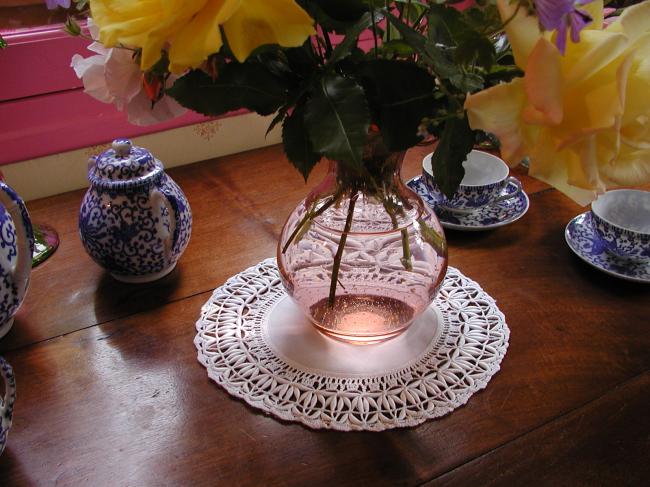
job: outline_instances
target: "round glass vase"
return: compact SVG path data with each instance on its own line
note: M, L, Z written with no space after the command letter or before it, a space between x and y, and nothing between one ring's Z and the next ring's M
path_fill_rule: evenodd
M364 177L349 173L343 164L331 163L327 176L290 214L282 230L278 246L277 259L282 282L287 292L320 332L337 339L358 344L370 344L390 339L403 332L433 301L445 276L447 267L447 248L443 230L433 211L401 181L400 174L404 153L388 153L381 144L369 143L364 151L363 163L368 170Z

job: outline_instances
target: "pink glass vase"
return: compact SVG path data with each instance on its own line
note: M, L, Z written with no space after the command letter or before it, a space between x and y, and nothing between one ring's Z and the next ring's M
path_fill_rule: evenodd
M399 174L404 153L388 153L379 138L373 143L371 138L364 151L364 165L371 170L363 177L351 174L343 164L331 163L328 175L291 213L282 230L278 247L278 265L282 282L287 292L320 331L334 338L358 344L374 343L392 338L404 331L432 302L444 278L447 267L447 248L443 230L433 211L402 182Z

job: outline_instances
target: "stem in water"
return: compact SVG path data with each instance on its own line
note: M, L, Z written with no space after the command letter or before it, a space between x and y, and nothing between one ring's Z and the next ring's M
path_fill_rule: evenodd
M402 242L403 254L402 263L404 267L407 271L412 271L411 255L410 248L409 237L407 228L403 228L401 231L402 238Z
M404 227L401 232L403 256L400 260L406 271L412 271L411 255L410 248L408 229ZM399 225L393 207L388 199L384 197L382 200L384 208L387 213L391 219L392 224L394 229L397 230Z
M334 260L332 273L328 303L329 308L333 308L335 301L339 270L346 241L351 228L354 213L354 209L358 196L358 192L355 191L353 195L351 196L345 225L342 233Z

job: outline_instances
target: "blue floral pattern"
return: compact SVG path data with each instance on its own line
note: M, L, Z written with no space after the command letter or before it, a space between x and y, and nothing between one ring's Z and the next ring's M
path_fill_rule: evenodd
M600 234L602 242L606 249L617 256L624 257L642 259L650 259L650 235L631 231L615 226L601 219L592 211L591 216L592 223L596 231Z
M116 279L131 282L146 282L162 277L172 270L189 242L192 224L191 208L183 192L173 180L165 174L162 163L144 148L133 146L128 139L116 139L110 148L98 157L90 159L88 175L91 185L82 202L79 218L79 229L82 242L89 255L101 266L111 272Z
M517 197L501 201L495 204L481 207L468 214L454 213L439 206L444 200L444 196L438 192L432 192L421 175L410 180L407 184L415 192L428 204L433 208L443 227L463 231L478 231L496 228L512 223L522 217L527 211L529 207L529 200L525 192L521 191ZM505 189L506 193L514 193L519 190L515 184L509 183Z
M11 366L0 356L0 375L5 384L4 390L6 391L4 398L0 397L0 455L6 446L8 434L12 424L14 403L16 398L15 389L15 378Z
M184 194L174 181L165 174L161 174L155 183L132 191L118 193L105 188L92 186L85 195L80 211L79 222L81 240L87 252L98 264L116 275L133 276L145 276L159 273L175 265L188 244L191 233L192 219L190 207ZM167 198L174 214L170 214L165 206L155 207L150 194L155 189L159 191ZM166 245L172 249L169 255L165 250ZM168 234L173 227L173 235ZM167 240L171 238L171 246Z
M495 198L495 193L498 195L503 192L503 189L507 189L508 184L501 181L486 185L476 186L461 186L451 199L449 199L441 193L433 176L424 171L421 177L424 184L428 185L429 191L438 195L437 201L449 208L478 208L486 205Z
M568 245L575 254L590 265L606 273L629 281L650 283L650 261L639 261L618 257L607 251L607 246L594 229L592 213L586 212L572 219L567 226L565 232L565 238Z
M31 222L25 206L21 198L16 194L14 190L4 183L0 182L0 190L4 192L15 206L12 214L0 203L0 265L0 303L0 327L4 324L8 323L15 314L22 303L29 283L29 277L17 278L14 274L18 259L19 239L14 217L20 216L27 241L27 248L30 253L30 259L34 246L34 239ZM3 332L9 331L6 327Z

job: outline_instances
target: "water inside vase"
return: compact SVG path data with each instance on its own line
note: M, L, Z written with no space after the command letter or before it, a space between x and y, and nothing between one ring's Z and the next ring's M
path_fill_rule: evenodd
M388 339L398 334L411 323L415 315L415 309L403 301L387 296L359 295L341 295L336 298L333 306L329 306L329 298L324 298L310 307L310 316L317 327L327 334L337 339L357 343L369 344Z

